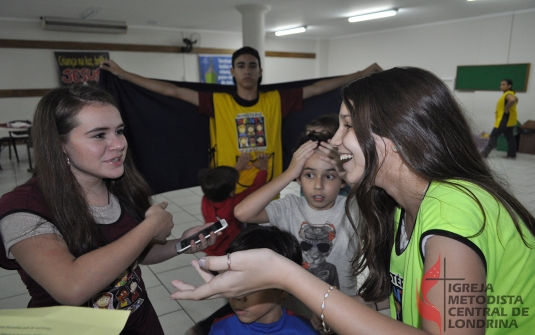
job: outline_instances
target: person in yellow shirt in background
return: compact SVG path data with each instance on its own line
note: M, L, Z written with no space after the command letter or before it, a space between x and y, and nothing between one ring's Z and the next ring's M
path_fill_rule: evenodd
M494 127L490 135L489 141L486 147L482 152L483 157L487 158L489 154L497 145L497 138L503 133L508 143L507 155L502 158L515 159L516 157L516 149L517 151L516 141L513 134L513 129L517 122L517 112L516 107L518 99L515 95L515 93L512 89L513 82L509 79L503 79L500 84L500 89L503 93L497 103L496 110L496 119Z

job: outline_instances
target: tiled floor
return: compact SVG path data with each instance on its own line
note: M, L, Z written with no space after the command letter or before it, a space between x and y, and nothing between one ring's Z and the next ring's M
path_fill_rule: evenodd
M189 301L175 302L168 297L175 290L170 284L171 280L179 278L193 284L200 284L202 280L190 265L190 261L195 257L202 258L202 252L195 255L182 255L157 265L143 266L143 276L147 286L149 294L166 334L182 334L196 322L203 319L224 304L223 299L197 302ZM509 182L510 188L531 212L535 214L535 155L519 154L516 160L509 160L500 158L505 153L493 151L488 161L490 165L498 175ZM175 226L172 232L172 237L179 237L186 228L203 223L200 211L201 189L198 187L164 193L155 196L156 201L168 200L169 204L168 210L173 213ZM0 309L25 308L29 298L25 287L16 272L0 269ZM3 169L0 173L0 194L4 194L16 186L26 181L32 175L26 171L28 166L26 153L21 147L19 151L20 163L9 159L7 149L0 152L0 165ZM283 194L290 193L299 194L299 188L297 184L293 184L284 190Z

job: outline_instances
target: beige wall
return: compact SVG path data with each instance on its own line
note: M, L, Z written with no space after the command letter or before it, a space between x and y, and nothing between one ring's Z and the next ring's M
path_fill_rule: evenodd
M535 9L520 12L446 22L350 36L342 36L329 40L317 40L288 37L266 39L266 51L304 52L316 53L316 59L282 58L266 57L263 80L266 84L344 74L361 69L376 61L385 68L397 66L418 66L434 72L452 88L458 65L521 63L535 63ZM88 34L42 31L38 21L7 21L0 19L0 39L16 39L163 45L181 46L182 37L189 37L195 34L199 41L197 47L235 49L242 46L241 34L220 32L167 29L144 29L131 26L127 35ZM0 49L0 89L50 88L58 85L58 74L52 50L22 49ZM181 54L111 51L110 56L126 69L148 77L181 81L199 81L197 56L193 54ZM475 132L490 131L493 124L495 104L500 92L455 92L456 96L465 108L473 122ZM0 98L0 121L18 118L30 118L39 98ZM535 84L532 80L526 93L518 93L519 101L518 109L520 122L535 118Z
M530 63L535 66L535 10L521 12L425 25L396 30L342 37L330 41L329 56L329 68L328 72L332 75L345 73L347 68L362 66L375 60L385 68L400 66L412 66L421 67L431 71L444 80L453 89L457 65L479 65L517 63ZM454 91L455 95L462 104L472 120L474 131L478 133L482 131L490 132L494 123L494 111L500 92L490 91L462 92ZM526 93L518 93L519 102L518 107L519 119L522 123L529 119L535 120L535 77L533 73Z

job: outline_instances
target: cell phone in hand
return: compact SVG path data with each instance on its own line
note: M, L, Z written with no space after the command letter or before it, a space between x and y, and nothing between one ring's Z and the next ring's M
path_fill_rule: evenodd
M177 243L176 246L177 253L180 253L190 248L191 246L191 241L195 241L196 244L199 244L201 242L199 236L201 233L208 239L211 232L217 233L223 230L229 226L225 219L221 219L212 225L205 228L201 231L182 240Z

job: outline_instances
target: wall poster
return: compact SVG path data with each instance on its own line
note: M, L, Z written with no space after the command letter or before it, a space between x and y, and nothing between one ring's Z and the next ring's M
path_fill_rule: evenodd
M58 65L60 86L65 86L76 83L82 83L97 87L99 81L100 69L99 67L101 62L109 59L109 52L75 52L59 51L54 53Z
M199 60L200 78L202 83L207 83L227 85L233 85L233 79L230 70L232 66L232 55L199 55Z

